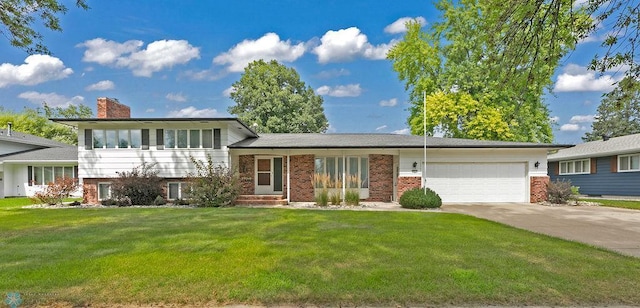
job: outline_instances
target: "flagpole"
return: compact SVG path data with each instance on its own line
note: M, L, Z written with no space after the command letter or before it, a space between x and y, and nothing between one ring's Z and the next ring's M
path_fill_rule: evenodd
M426 188L427 190L426 181L426 165L427 154L426 152L427 148L427 144L426 123L426 91L423 91L423 129L424 143L423 170L423 182L424 192L426 195Z

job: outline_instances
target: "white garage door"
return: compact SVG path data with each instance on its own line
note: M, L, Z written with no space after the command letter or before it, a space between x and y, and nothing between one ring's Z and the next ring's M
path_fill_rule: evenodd
M527 202L526 191L525 163L428 163L426 185L433 190L442 198L443 202Z

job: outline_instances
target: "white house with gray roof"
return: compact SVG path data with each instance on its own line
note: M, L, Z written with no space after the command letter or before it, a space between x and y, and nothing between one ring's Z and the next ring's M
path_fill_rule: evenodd
M37 191L41 190L48 183L60 177L68 177L77 178L78 154L77 147L51 140L15 131L9 126L5 129L0 129L0 198L32 196Z
M216 163L238 169L243 191L238 203L282 203L312 200L324 184L318 182L319 178L327 179L335 191L358 190L361 199L368 201L393 201L398 199L405 190L425 184L437 192L445 202L536 202L546 198L547 168L547 151L565 147L551 144L470 140L427 137L426 164L424 158L424 140L422 136L382 134L258 134L236 118L131 118L127 107L112 99L98 98L98 119L53 119L58 122L76 127L79 133L78 160L78 173L83 183L85 202L94 203L110 197L110 184L118 171L127 171L143 163L155 163L165 182L165 198L171 200L181 198L186 175L195 170L189 158L204 159L209 154Z
M572 185L580 187L580 193L593 196L606 195L631 196L640 196L640 133L583 143L570 148L561 149L548 156L551 180L566 180L571 181Z

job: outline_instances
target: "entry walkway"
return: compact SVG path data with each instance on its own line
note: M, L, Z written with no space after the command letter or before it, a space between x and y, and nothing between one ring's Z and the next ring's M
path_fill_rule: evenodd
M441 211L446 212L466 214L481 218L506 224L511 226L561 238L601 247L631 256L640 257L640 211L598 206L544 206L535 204L515 203L477 204L470 203L466 204L444 204Z

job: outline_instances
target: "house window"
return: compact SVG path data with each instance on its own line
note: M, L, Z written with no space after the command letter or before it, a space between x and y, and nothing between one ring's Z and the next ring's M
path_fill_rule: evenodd
M562 161L560 163L560 175L583 174L590 174L590 159L580 159L582 160Z
M618 158L618 171L621 172L629 172L640 171L640 154L635 154L631 155L619 155Z
M164 148L206 148L221 149L221 138L220 129L205 129L177 130L173 129L173 130L166 129L164 132Z
M98 199L99 201L106 200L111 198L111 183L105 182L103 183L98 183Z
M344 184L348 188L369 188L368 175L368 157L361 157L351 156L346 158L340 157L316 157L315 162L316 188L341 188ZM343 181L343 174L347 177Z
M121 129L119 130L92 130L93 140L93 149L112 148L142 148L142 130L133 130Z
M73 166L28 166L28 172L29 186L36 185L46 185L60 178L66 177L67 178L77 178L77 169Z
M186 194L185 192L188 188L188 183L182 182L169 182L167 191L168 196L167 200L185 199L189 197L187 192Z
M190 130L189 133L189 147L192 148L200 148L200 130Z

